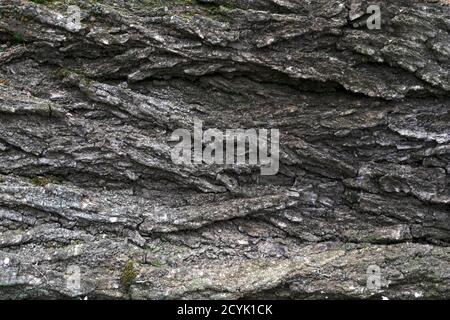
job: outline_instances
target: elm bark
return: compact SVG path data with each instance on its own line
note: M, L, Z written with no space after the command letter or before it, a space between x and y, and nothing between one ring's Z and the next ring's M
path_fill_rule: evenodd
M264 298L396 298L405 299L450 298L450 76L450 14L448 1L380 1L382 17L381 30L369 30L365 24L368 14L350 21L351 1L247 0L180 1L137 0L69 1L81 7L82 29L75 31L67 26L67 1L44 1L0 0L0 299L46 298L137 299L209 298L213 299ZM191 129L196 118L201 120L205 129L275 128L281 131L279 174L261 177L258 166L180 165L172 163L170 134L177 128ZM367 271L370 266L379 266L381 286L371 290ZM69 285L76 267L80 272L80 286ZM371 2L361 1L358 5L363 11Z

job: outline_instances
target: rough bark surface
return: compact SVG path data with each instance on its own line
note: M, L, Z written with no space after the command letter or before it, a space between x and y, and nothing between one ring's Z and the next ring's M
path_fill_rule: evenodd
M36 1L0 0L0 298L110 298L131 299L212 298L450 298L450 76L450 17L448 1L381 1L382 30L368 30L362 17L355 22L349 20L350 0L211 0L193 1L170 0ZM278 128L281 132L280 172L274 176L261 176L257 166L177 166L170 159L170 136L175 128L192 129L193 119L202 119L205 128ZM68 4L77 4L82 10L82 30L68 30L65 16ZM380 267L381 289L369 291L367 269L372 264ZM81 288L74 290L67 283L71 265L81 268Z

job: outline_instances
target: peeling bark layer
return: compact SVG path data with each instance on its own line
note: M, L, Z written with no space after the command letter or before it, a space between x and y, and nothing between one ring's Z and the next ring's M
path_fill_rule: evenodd
M368 30L362 17L355 22L349 20L350 1L338 0L211 0L193 1L170 0L36 1L0 0L0 298L61 298L68 297L158 299L189 298L404 298L450 298L450 112L450 13L447 1L383 0L381 30ZM194 119L201 119L205 128L278 128L281 132L280 172L274 176L261 176L258 167L207 165L185 166L172 163L170 136L176 128L192 129ZM82 29L76 32L66 26L67 5L76 3L82 10ZM381 287L374 290L367 287L369 265L380 267ZM80 287L68 286L72 266L80 268Z

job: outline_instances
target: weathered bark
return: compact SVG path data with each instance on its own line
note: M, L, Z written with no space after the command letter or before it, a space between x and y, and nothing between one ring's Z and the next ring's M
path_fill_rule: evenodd
M0 298L195 298L427 298L450 298L450 123L450 7L443 1L392 0L382 2L382 30L367 30L362 16L356 24L349 20L350 0L256 0L164 1L136 0L70 1L83 9L83 28L77 32L67 28L64 15L69 1L39 1L0 0ZM202 119L205 128L279 128L282 133L280 171L276 176L261 176L257 166L177 166L170 160L170 135L175 128L192 128L193 119ZM379 265L382 285L378 291L366 288L368 266ZM80 267L81 290L67 286L69 266Z

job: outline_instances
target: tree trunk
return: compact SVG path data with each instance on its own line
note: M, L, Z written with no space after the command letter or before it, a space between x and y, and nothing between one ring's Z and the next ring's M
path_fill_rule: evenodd
M41 1L0 0L0 298L119 298L123 299L224 298L403 298L450 298L450 15L448 1L389 0L381 3L381 29L368 29L368 3L339 0L185 0L136 0L70 1L81 9L81 29L73 28L67 18L69 1ZM203 129L280 129L280 166L277 175L261 176L259 165L186 165L172 162L172 132L180 127L192 131L195 119L203 122ZM353 16L354 9L365 14Z

